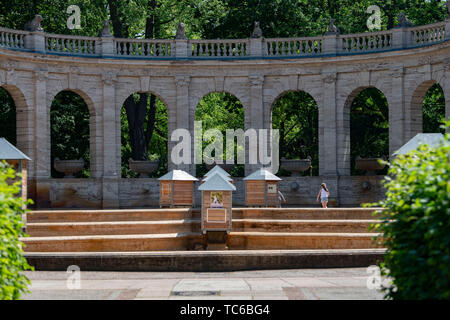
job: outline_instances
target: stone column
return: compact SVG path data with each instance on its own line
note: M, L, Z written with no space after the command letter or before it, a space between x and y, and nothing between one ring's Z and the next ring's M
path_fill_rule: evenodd
M189 144L191 148L190 163L175 164L171 156L173 147L179 142L170 141L171 139L172 132L169 132L168 154L169 170L178 169L188 172L193 175L195 175L196 169L194 162L194 136L193 121L196 119L190 119L189 100L189 92L190 76L184 75L175 76L176 94L176 127L172 130L181 129L187 129L190 133L190 139Z
M48 180L51 176L51 145L50 122L50 105L47 106L47 82L48 72L44 70L35 71L35 104L34 108L35 112L35 159L33 159L35 163L36 191L36 207L41 208L50 207L50 184Z
M102 74L103 104L102 112L103 118L103 153L102 157L103 163L102 192L102 208L119 208L119 190L120 168L117 164L117 141L116 137L117 127L117 112L115 94L115 83L117 79L116 73L110 71Z
M323 93L322 106L319 105L319 174L322 178L322 181L327 184L327 187L330 191L330 205L335 206L339 205L339 180L337 168L338 168L337 147L338 140L337 136L338 132L337 127L338 123L343 126L344 124L343 115L339 115L340 118L337 118L337 107L336 103L337 95L337 72L326 72L322 73L323 87ZM342 129L340 132L343 133Z
M258 154L260 148L259 141L259 129L264 129L264 123L263 92L264 76L258 75L250 75L249 78L249 110L245 110L250 114L246 117L245 126L245 130L250 129L255 129L258 134ZM246 161L245 168L245 174L246 176L250 174L263 166L258 155L258 164L249 164L249 158L250 152L248 142L245 145L245 157Z
M323 102L321 110L319 108L319 175L332 176L337 175L337 125L336 108L337 110L336 101L337 96L336 93L336 89L337 73L335 72L322 73L323 87ZM343 125L342 121L338 122Z
M389 156L391 157L393 153L401 147L406 142L407 130L405 130L405 99L404 76L404 68L402 66L392 69L391 76L392 80L390 100L388 98L389 108ZM409 118L412 116L409 113Z

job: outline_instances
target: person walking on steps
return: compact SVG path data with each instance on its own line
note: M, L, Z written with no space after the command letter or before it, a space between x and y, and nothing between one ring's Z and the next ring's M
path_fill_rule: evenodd
M317 196L317 200L316 198L317 203L319 203L319 196L321 199L322 207L325 208L327 208L328 201L329 195L330 194L327 188L325 183L322 183L321 186L320 190Z

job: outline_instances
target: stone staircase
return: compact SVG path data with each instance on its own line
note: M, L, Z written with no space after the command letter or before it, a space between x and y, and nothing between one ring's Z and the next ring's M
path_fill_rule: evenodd
M204 251L206 240L200 229L200 210L196 209L91 210L61 210L35 211L28 214L27 233L31 236L22 239L29 262L40 269L61 269L65 263L79 264L82 259L90 258L90 269L95 271L95 257L104 262L106 256L113 260L127 256L129 270L141 270L139 266L144 259L148 270L155 270L166 265L166 270L187 270L191 267L196 270L212 269L204 262L210 258L213 269L234 270L234 266L241 265L240 269L246 269L242 264L242 257L251 265L266 260L265 265L281 267L279 257L274 263L270 262L279 254L290 255L289 265L296 264L295 256L307 257L314 253L340 256L345 255L353 259L359 255L365 256L364 261L370 258L380 258L383 251L374 239L381 235L368 231L369 225L377 222L372 215L374 209L350 208L317 209L312 208L235 208L233 212L233 230L228 236L227 244L229 251ZM109 270L116 270L117 264L123 266L124 258L108 266L103 267ZM192 259L190 267L185 264L187 258ZM222 259L222 269L216 264ZM164 259L164 255L172 257ZM241 262L236 260L239 255ZM157 261L157 265L150 266Z

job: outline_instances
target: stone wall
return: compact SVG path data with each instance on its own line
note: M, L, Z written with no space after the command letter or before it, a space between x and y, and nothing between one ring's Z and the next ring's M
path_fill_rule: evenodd
M330 206L343 206L348 207L359 206L363 203L379 201L385 196L381 183L383 176L349 176L347 177L283 177L279 186L287 201L286 206L320 206L315 202L322 182L326 182L330 192ZM50 207L55 208L102 208L102 179L49 179L44 182L49 184ZM137 179L121 179L117 181L119 188L119 208L152 208L159 207L159 180L152 178L141 178ZM245 185L242 178L233 178L237 189L233 194L233 205L238 207L245 206ZM195 190L197 207L201 202L201 193L197 190L200 183L196 183ZM370 190L364 189L362 184L367 181L370 183Z

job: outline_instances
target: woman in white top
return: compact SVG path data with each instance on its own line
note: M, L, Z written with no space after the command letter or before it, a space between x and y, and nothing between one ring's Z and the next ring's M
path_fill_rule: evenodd
M321 199L322 207L325 208L327 208L328 201L329 195L330 194L327 188L325 183L322 183L321 186L321 188L317 196L317 204L319 201L319 196Z

